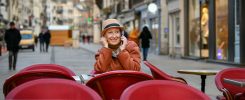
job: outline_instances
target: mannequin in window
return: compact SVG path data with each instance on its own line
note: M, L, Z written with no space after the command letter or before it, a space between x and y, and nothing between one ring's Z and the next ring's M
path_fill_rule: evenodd
M204 7L203 9L202 7L202 14L201 21L202 35L203 49L206 49L208 46L208 34L209 36L208 22L209 18L208 13L208 8Z

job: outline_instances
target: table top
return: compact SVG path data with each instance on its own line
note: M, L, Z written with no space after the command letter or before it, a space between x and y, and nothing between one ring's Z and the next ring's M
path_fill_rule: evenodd
M202 75L215 75L221 70L214 70L200 69L198 70L194 69L191 69L187 70L179 70L177 71L178 73L187 74Z
M241 87L245 87L245 79L234 79L224 78L224 82L230 84Z

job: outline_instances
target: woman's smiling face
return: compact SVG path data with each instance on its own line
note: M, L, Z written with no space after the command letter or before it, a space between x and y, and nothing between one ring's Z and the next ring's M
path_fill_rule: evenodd
M108 29L105 33L104 37L105 37L109 45L118 45L121 41L121 32L119 28L112 28Z

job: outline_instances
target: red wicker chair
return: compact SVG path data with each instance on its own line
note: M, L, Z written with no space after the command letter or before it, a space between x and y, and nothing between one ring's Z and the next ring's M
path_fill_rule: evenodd
M80 84L70 80L62 79L56 79L52 78L54 79L40 79L27 82L19 86L14 89L6 96L6 100L102 100L100 96L94 91L88 87L84 85Z
M5 96L13 89L18 86L22 84L33 80L45 78L58 78L70 80L75 81L75 80L72 76L68 75L67 74L60 71L47 69L35 69L37 70L32 70L20 72L8 78L4 83L3 88L3 92Z
M124 90L125 89L131 85L141 81L150 80L154 79L149 75L141 72L135 71L117 70L119 71L112 71L100 74L97 75L86 83L86 85L94 90L105 100L119 99L121 95Z
M120 100L210 100L210 99L207 95L196 89L192 87L178 82L166 80L149 80L147 81L139 82L135 84L132 85L126 89L125 89L120 98Z
M217 99L224 100L237 100L237 99L239 100L238 98L244 98L245 100L245 88L238 87L230 84L228 84L224 82L224 78L235 79L245 79L245 68L228 68L226 69L225 69L216 74L215 80L216 86L220 92L221 91L223 94L223 96L218 96ZM241 100L243 99L240 99Z
M21 70L20 72L31 70L40 69L47 69L56 70L69 74L67 75L76 76L76 74L74 72L67 68L63 66L55 64L34 64L36 65L32 65Z

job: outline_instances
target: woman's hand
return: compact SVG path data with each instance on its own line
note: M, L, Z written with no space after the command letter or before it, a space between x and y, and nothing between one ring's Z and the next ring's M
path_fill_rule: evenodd
M101 40L100 41L103 47L108 48L108 43L105 37L101 37Z
M121 37L122 45L121 44L120 49L121 51L125 49L127 44L127 38L124 36Z

